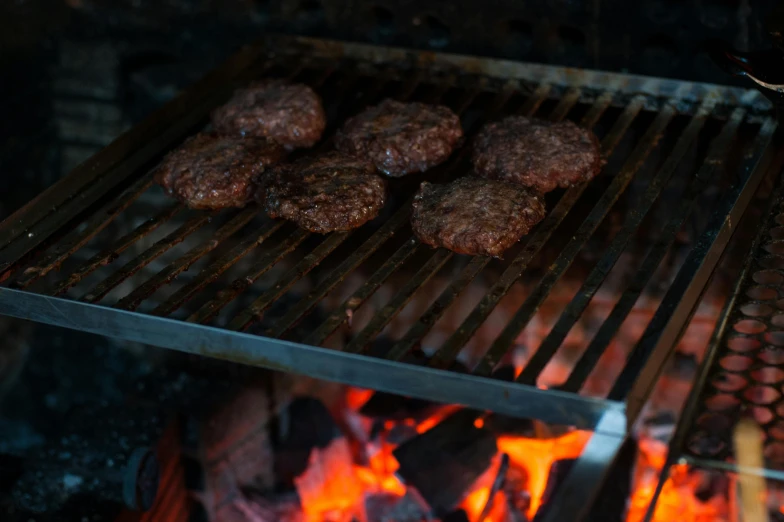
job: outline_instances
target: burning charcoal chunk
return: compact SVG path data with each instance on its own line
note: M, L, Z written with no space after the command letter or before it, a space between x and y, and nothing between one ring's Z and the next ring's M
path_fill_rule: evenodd
M376 522L419 522L428 518L427 508L420 502L409 492L402 497L392 494L385 493L377 494L370 494L366 496L364 504L365 514L365 520Z
M442 516L454 510L475 481L490 465L497 451L495 435L487 429L474 427L477 411L461 410L447 418L433 428L401 445L393 452L400 465L398 473L407 485L415 487L437 516Z
M460 509L448 514L442 518L442 522L469 522L468 516L464 510Z
M563 459L555 462L551 465L548 476L546 487L542 497L542 503L533 520L535 522L539 522L545 518L549 508L550 502L555 496L558 490L576 462L576 459Z
M281 486L292 487L294 478L306 470L311 451L315 448L326 448L339 433L338 429L327 408L317 399L305 397L294 400L290 405L285 413L278 416L275 421L277 428L273 431L278 434L278 438L275 442L275 474Z
M377 392L360 408L360 412L363 416L387 420L400 421L410 418L415 420L427 418L433 411L439 407L434 403L423 399L411 398L381 392Z

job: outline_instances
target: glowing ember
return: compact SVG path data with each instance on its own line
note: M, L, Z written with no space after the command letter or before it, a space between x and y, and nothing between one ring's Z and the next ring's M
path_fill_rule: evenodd
M508 454L512 463L524 469L528 475L528 489L531 499L528 515L532 519L541 503L546 486L550 467L555 461L579 457L590 436L590 432L580 431L574 431L559 437L544 439L535 439L520 437L499 437L498 442L498 447L500 451Z
M555 462L579 458L591 434L585 431L571 431L559 436L552 436L548 429L540 426L535 437L502 436L497 439L499 455L489 469L479 477L467 493L460 505L472 522L505 522L509 519L508 506L513 504L532 520L542 504L551 468ZM309 522L331 522L339 520L363 519L363 504L368 495L380 494L402 499L407 494L407 488L396 475L399 465L393 454L395 447L382 436L380 442L368 443L366 467L355 464L347 439L340 438L323 450L312 450L308 469L294 481L302 503L305 519ZM677 466L664 486L654 517L654 522L706 522L725 519L728 512L726 501L713 499L703 502L696 497L700 479L689 473L685 466ZM638 462L626 522L640 522L644 517L655 490L659 474L666 459L666 445L644 436L639 443ZM442 408L426 420L417 423L412 419L384 422L384 429L387 433L399 425L411 426L419 433L424 433L460 408L454 406ZM487 505L493 481L497 477L501 453L509 455L509 467L507 485L496 493L485 517L479 520ZM369 399L371 393L364 390L350 390L347 399L353 414ZM484 426L485 421L481 416L473 424L478 430Z

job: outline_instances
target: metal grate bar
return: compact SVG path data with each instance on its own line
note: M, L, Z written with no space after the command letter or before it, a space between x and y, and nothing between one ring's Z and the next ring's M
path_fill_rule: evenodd
M675 107L668 104L661 110L656 119L624 165L573 237L561 252L537 286L518 310L482 359L476 370L480 374L488 375L508 350L519 333L526 325L563 274L574 261L582 248L603 220L657 144L676 112ZM527 365L518 381L528 384L534 384L538 372L533 374Z
M84 223L84 227L77 228L68 233L54 249L35 265L27 268L13 286L20 288L25 288L57 267L75 252L106 227L115 218L132 204L138 197L152 186L153 182L151 175L147 175L137 181L116 199L104 205L98 210Z
M163 303L150 312L155 315L166 316L177 310L187 301L193 297L203 288L214 281L222 274L252 250L261 244L284 225L285 221L268 221L260 230L251 232L242 241L223 256L204 269L188 284L176 292Z
M315 346L321 345L342 323L349 319L356 310L380 287L383 282L403 264L420 246L415 240L410 239L371 275L360 288L324 321L321 325L305 338L304 343Z
M245 48L223 66L207 75L191 89L168 103L160 110L120 137L116 141L76 168L55 185L49 188L10 217L0 223L0 250L4 249L24 233L29 233L34 225L43 220L47 219L66 202L75 197L97 179L113 169L122 161L132 156L129 152L137 152L140 146L148 140L162 136L161 128L169 125L183 115L193 112L192 107L202 107L205 101L215 96L215 92L222 89L225 84L248 77L248 69L256 70L254 66L259 61L263 46L255 45ZM262 62L266 68L268 62Z
M382 265L364 285L337 310L332 313L318 328L307 337L309 343L321 344L332 332L351 316L353 312L368 298L374 293L377 289L414 251L417 242L414 238L403 244L395 254ZM550 86L539 86L525 104L537 109L545 99L550 90ZM444 168L440 174L439 178L445 177L461 164L462 160L468 150L464 148ZM496 101L490 111L491 115L504 106L508 100L511 92L505 91L498 95ZM460 106L457 113L461 114L475 98L477 93L472 93ZM407 210L407 215L410 215L410 201L403 205ZM473 125L471 130L479 125L479 120Z
M261 318L264 311L276 300L280 297L298 281L307 274L351 235L352 231L346 231L331 234L317 247L307 255L288 272L269 290L257 299L245 310L236 317L229 325L229 329L236 330L244 330Z
M93 303L99 302L109 292L123 281L143 268L177 244L181 243L190 235L212 219L218 212L200 213L189 220L176 230L157 242L145 251L126 263L123 267L82 296L79 300Z
M561 389L578 391L590 374L607 346L629 314L661 262L680 228L688 215L694 198L714 175L720 160L737 131L745 115L743 109L736 109L715 139L703 164L697 173L688 194L681 198L673 216L665 226L659 239L652 247L632 280L574 367Z
M453 256L452 252L440 248L404 285L388 304L375 314L369 324L350 341L343 351L351 353L362 353L365 347L411 299L417 291L439 271Z
M443 315L452 303L492 259L487 257L474 257L458 276L441 294L437 299L409 330L400 341L396 343L385 357L391 360L401 360L430 330L433 326ZM612 101L612 93L603 93L596 101L585 115L581 123L584 127L592 128L596 123ZM568 110L560 110L566 105L559 105L550 115L550 120L559 121L568 114ZM527 115L533 114L530 108L524 107L521 113Z
M147 221L139 227L119 239L108 248L98 253L72 272L70 276L55 288L51 295L60 295L78 283L87 276L99 268L112 262L116 257L138 241L158 228L187 207L179 203L173 205Z
M741 183L735 183L721 204L723 208L717 213L717 217L690 252L637 345L632 350L623 369L608 396L612 399L622 395L627 398L629 420L634 423L644 403L643 393L647 393L654 385L656 376L674 348L700 297L704 288L720 257L715 251L722 251L732 234L732 221L738 222L765 173L759 166L777 127L775 119L767 119L760 129L754 144L752 155L746 157L741 168L741 172L751 172ZM750 185L752 190L745 190Z
M461 325L433 356L430 363L442 367L448 367L465 344L477 330L524 271L530 261L544 245L588 186L584 184L569 188L543 222L538 225L534 234L527 243L525 248L513 261ZM637 97L631 101L602 142L603 155L608 156L613 151L644 105L644 98Z
M672 176L680 163L700 133L715 104L712 99L704 102L681 136L664 164L650 182L646 191L640 201L635 204L625 220L621 231L616 235L600 261L595 266L573 299L562 313L552 330L529 360L523 371L524 379L535 379L542 372L609 273ZM527 325L536 310L546 296L539 293L539 285L532 295L523 305L520 319L517 325L523 325L518 332L510 332L515 336ZM555 270L550 270L540 284L543 292L549 293L553 286L566 270L567 266L559 265L556 260ZM503 347L502 343L511 343L509 335L504 339L499 338L499 352ZM533 385L530 380L520 381ZM488 367L483 367L484 372L488 371Z
M159 288L175 279L178 275L187 270L194 263L215 249L223 242L250 222L260 211L256 208L249 208L242 211L223 226L204 244L196 246L183 256L162 270L119 301L115 306L127 310L135 310L142 302Z
M408 205L404 204L389 221L385 224L337 267L312 291L295 305L264 334L273 337L280 337L314 307L350 273L371 256L375 251L398 231L403 226L409 222L410 209Z
M204 305L187 319L190 322L204 323L210 320L226 305L247 289L284 257L292 251L311 234L303 229L297 229L295 233L262 256L257 264L253 266L245 277L235 280L229 288L223 290L212 300Z

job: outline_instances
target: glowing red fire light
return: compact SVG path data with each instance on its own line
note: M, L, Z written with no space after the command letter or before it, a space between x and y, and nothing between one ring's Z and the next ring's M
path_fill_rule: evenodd
M308 522L322 522L346 518L334 516L338 512L346 514L355 512L367 493L382 493L401 497L406 494L406 487L395 475L399 465L392 453L396 446L385 442L371 455L367 467L354 464L347 442L341 438L325 449L312 451L309 469L295 481ZM510 467L521 471L526 478L525 490L531 496L526 514L531 520L541 506L551 466L557 461L579 457L592 434L585 431L572 431L556 437L541 432L538 437L503 436L497 439L498 452L509 455ZM712 502L702 502L695 495L696 487L684 466L678 466L666 483L657 505L654 522L707 522L720 518L727 508ZM653 496L659 473L666 459L666 448L663 444L641 440L640 445L640 467L644 468L643 472L638 471L625 522L638 522L642 520ZM497 493L487 516L480 521L479 518L487 503L491 484L497 472L500 459L496 458L489 470L477 480L460 505L472 522L502 522L506 519L507 500L503 491ZM408 419L402 424L415 426L418 433L425 432L459 408L445 407L436 412L433 416L417 424ZM352 408L358 408L367 401L369 394L362 390L352 390L347 399ZM478 428L484 427L484 419L478 418L474 425ZM393 428L395 423L388 423L387 429Z

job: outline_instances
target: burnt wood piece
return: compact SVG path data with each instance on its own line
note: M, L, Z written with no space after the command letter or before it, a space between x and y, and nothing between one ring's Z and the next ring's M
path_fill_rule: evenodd
M393 453L400 465L398 474L408 486L414 486L437 516L444 516L454 510L475 480L488 468L497 452L496 437L492 432L484 428L477 428L473 425L478 413L473 410L461 410L450 416L430 430L400 445Z
M466 513L463 509L459 509L450 513L443 517L442 522L470 522L468 517Z
M278 484L287 488L293 487L293 479L302 474L307 468L311 451L315 448L326 448L340 433L332 416L324 404L319 400L309 397L303 397L292 401L285 413L277 416L273 423L273 432L277 435L274 441L275 455L274 471Z
M591 508L589 515L585 520L589 522L604 522L608 520L617 520L620 513L624 512L625 506L631 492L632 475L637 453L636 441L629 437L623 445L616 458L602 489L599 493ZM575 463L577 459L566 459L552 463L541 505L533 519L533 522L544 520L551 505L551 500L556 497L556 493ZM601 480L598 476L595 480Z

